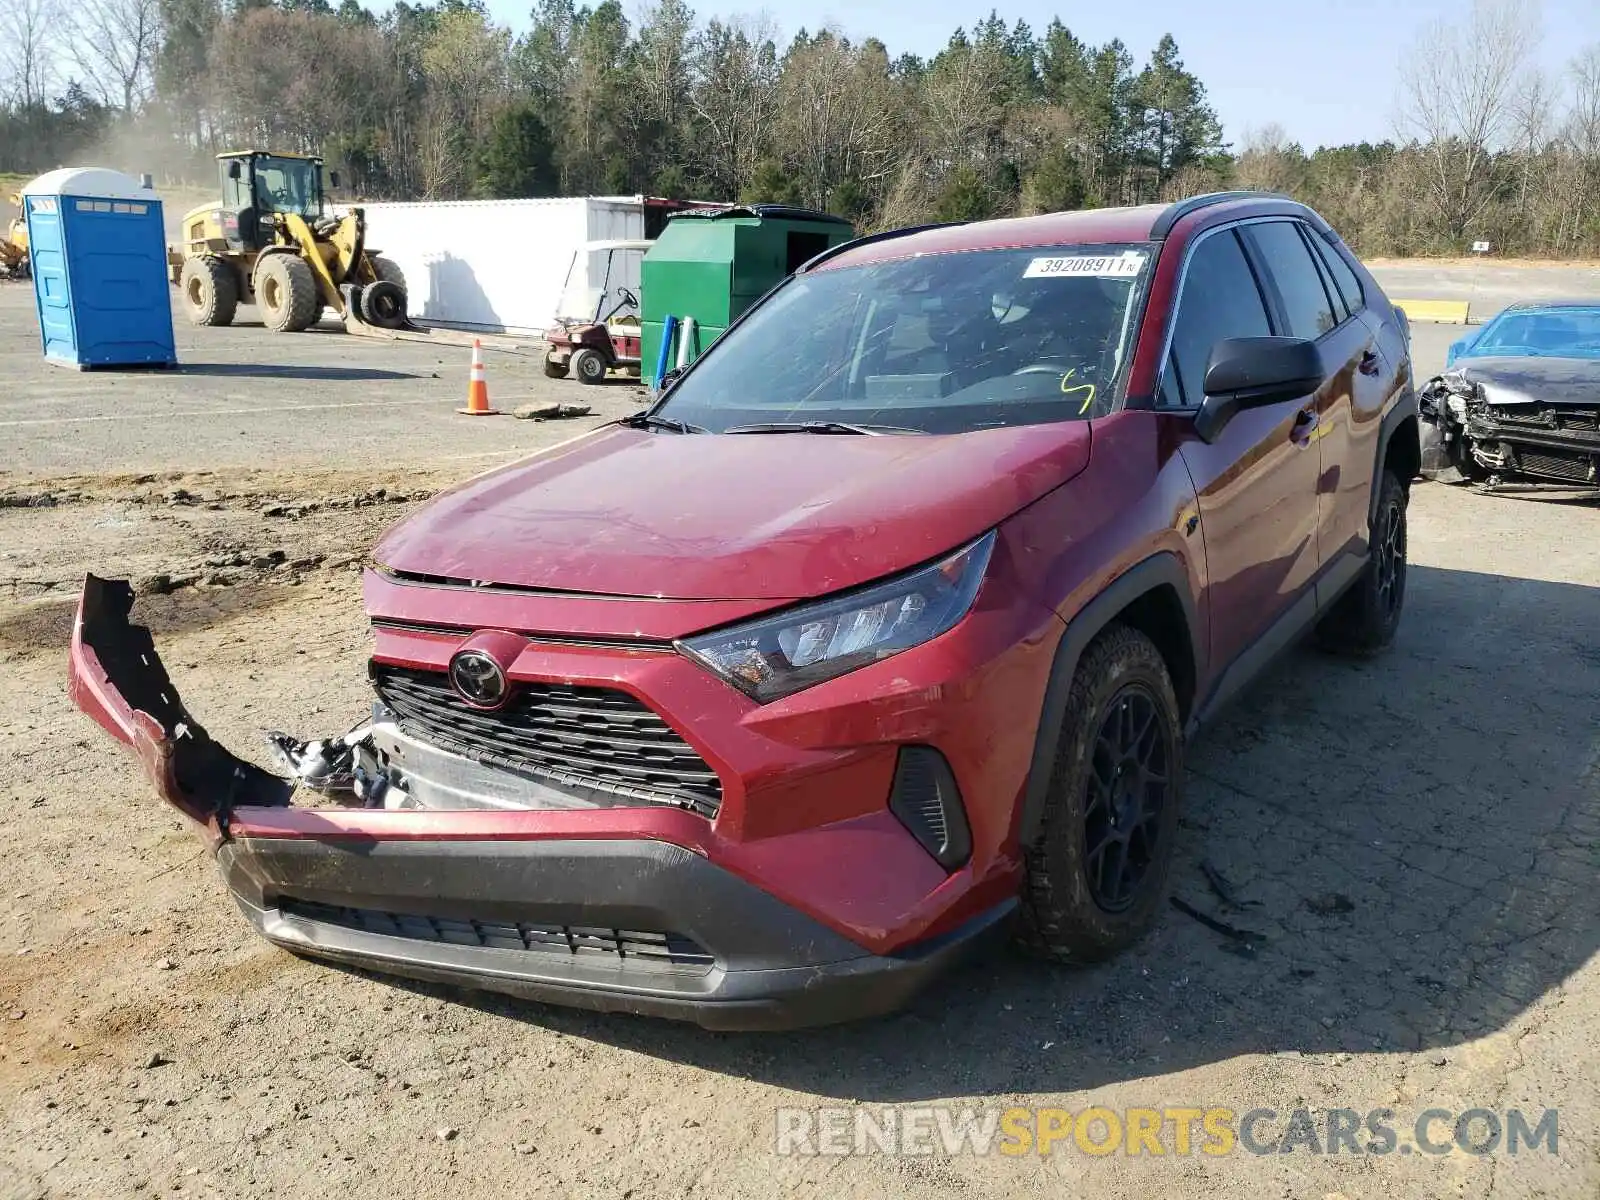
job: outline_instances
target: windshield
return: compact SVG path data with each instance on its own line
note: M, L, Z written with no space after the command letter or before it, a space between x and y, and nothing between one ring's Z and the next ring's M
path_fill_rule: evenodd
M579 249L571 263L556 315L558 323L566 321L589 323L609 319L638 321L637 298L640 286L640 274L644 250L629 248Z
M782 286L671 389L660 414L714 432L771 422L845 422L931 433L958 433L982 428L1084 419L1109 413L1117 381L1129 354L1135 309L1152 255L1147 245L1110 245L952 252L803 274Z
M298 214L302 216L321 216L319 179L319 165L315 161L262 156L254 162L254 181L256 206L259 210Z
M1538 356L1600 358L1600 308L1573 308L1540 312L1522 312L1506 314L1486 327L1468 352L1474 356Z

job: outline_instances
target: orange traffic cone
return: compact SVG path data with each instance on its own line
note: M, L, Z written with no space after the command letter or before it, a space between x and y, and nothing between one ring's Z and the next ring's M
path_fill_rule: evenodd
M497 415L497 411L490 407L480 340L475 338L473 342L473 350L469 378L467 406L456 411L466 415Z

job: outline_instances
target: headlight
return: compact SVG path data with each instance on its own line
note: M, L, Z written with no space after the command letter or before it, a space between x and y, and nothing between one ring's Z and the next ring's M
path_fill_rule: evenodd
M984 575L995 542L992 531L936 563L837 598L678 642L678 648L760 703L767 703L931 640L954 626L970 609Z

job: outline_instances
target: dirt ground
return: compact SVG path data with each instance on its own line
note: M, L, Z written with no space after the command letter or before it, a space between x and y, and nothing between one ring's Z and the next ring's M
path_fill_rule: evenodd
M365 453L342 453L368 435L367 409L307 412L321 450L282 464L214 416L168 427L98 465L73 426L11 425L0 486L0 854L8 865L0 933L0 1198L191 1196L954 1197L974 1196L1593 1197L1600 1193L1600 888L1600 639L1600 501L1418 485L1413 496L1409 607L1395 648L1358 666L1303 650L1290 655L1192 746L1176 894L1195 908L1251 935L1249 949L1173 908L1136 950L1092 970L1049 969L1002 953L959 972L902 1015L857 1026L783 1035L716 1035L657 1021L593 1015L367 975L297 960L254 937L178 817L153 800L131 761L66 699L64 654L76 585L85 569L142 580L140 607L189 706L216 738L263 762L262 729L342 730L368 703L358 567L379 532L442 483L591 423L474 422L418 397L416 429L378 427ZM1393 1107L1405 1123L1423 1109L1559 1110L1559 1153L1362 1155L1086 1156L785 1157L774 1153L775 1110L787 1106L887 1107L926 1104L1311 1109ZM238 331L195 331L195 356L263 353L298 371L330 354L353 370L393 370L430 350ZM20 385L0 399L0 420L77 376L33 375L3 323ZM132 412L173 379L117 376ZM52 392L53 415L105 402L92 375L82 397ZM1201 865L1227 878L1236 904L1223 901ZM633 389L615 388L606 402L631 408ZM528 381L568 400L579 387Z

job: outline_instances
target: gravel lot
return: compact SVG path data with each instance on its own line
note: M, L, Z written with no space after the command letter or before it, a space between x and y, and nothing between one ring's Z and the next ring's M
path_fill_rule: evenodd
M453 1195L918 1197L982 1196L1495 1197L1600 1195L1600 887L1600 641L1600 502L1565 495L1490 495L1420 483L1413 492L1409 610L1392 653L1360 665L1295 651L1192 747L1177 896L1253 936L1250 950L1174 909L1135 951L1093 970L1054 970L1000 954L957 975L904 1015L859 1026L779 1036L716 1035L649 1020L596 1016L372 977L296 960L250 935L196 844L149 794L126 757L67 702L63 661L75 586L86 568L184 585L139 602L189 705L217 739L260 759L263 727L323 732L362 710L367 642L354 569L378 532L436 486L634 407L636 390L545 382L534 359L496 354L488 367L496 404L531 398L596 401L592 420L542 423L458 418L467 355L457 348L178 327L185 370L171 375L81 375L39 365L25 289L0 287L0 424L8 449L0 484L0 851L8 865L0 950L0 1197L171 1195L336 1197ZM1560 1109L1559 1153L1093 1157L1066 1146L1050 1157L778 1157L772 1144L779 1106L1000 1105L1396 1109L1401 1129L1422 1109ZM1418 326L1419 372L1438 364L1453 330ZM1219 898L1201 863L1230 880L1238 907Z

